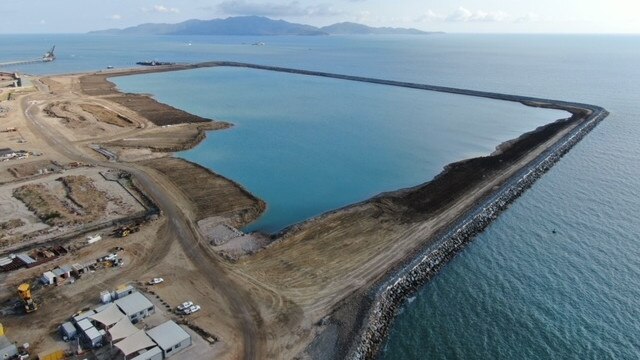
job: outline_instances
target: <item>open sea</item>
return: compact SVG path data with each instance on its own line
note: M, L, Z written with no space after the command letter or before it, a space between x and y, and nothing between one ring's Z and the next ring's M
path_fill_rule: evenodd
M0 62L38 57L56 43L58 59L54 63L24 66L17 70L38 74L73 72L128 66L140 60L183 61L232 60L372 77L591 103L605 107L612 114L580 143L406 305L395 322L382 359L640 359L640 163L640 36L600 35L447 35L432 36L228 37L122 37L79 35L0 35ZM320 167L320 160L340 163L334 170L317 170L327 179L341 178L348 183L355 175L343 172L358 164L357 178L364 170L382 173L382 186L367 183L340 185L340 192L362 191L335 206L365 198L379 191L413 185L431 178L447 162L490 152L497 143L558 116L544 111L529 112L522 106L369 85L236 69L208 69L117 80L120 86L154 94L162 101L194 108L194 112L237 123L237 127L211 135L205 143L181 156L224 171L235 168L227 158L242 159L252 166L262 166L260 182L272 182L266 174L296 171L274 162L255 163L255 152L264 152L272 137L287 149L305 150ZM363 131L390 143L372 150L363 139ZM288 223L277 217L255 228L273 230ZM300 124L317 137L313 141L295 142L303 131L297 128ZM306 209L294 212L304 218L323 210ZM252 190L251 179L229 176ZM192 102L184 93L192 87L199 89ZM252 132L256 143L237 144ZM290 129L294 133L270 133L272 124L282 130ZM413 163L421 160L430 163L419 169ZM216 90L214 95L204 97L204 89ZM296 95L280 103L282 94ZM282 159L296 155L287 150ZM474 122L467 115L478 112ZM455 143L462 133L466 141ZM332 192L317 198L333 198ZM260 41L266 46L246 45Z

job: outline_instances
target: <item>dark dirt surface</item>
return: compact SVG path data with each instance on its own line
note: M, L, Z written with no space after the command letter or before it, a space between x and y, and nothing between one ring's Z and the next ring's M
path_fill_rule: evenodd
M164 175L177 187L183 192L193 205L197 220L213 216L229 216L232 220L232 226L241 227L256 219L266 208L265 203L232 181L214 173L203 167L185 160L171 157L165 157L141 162L142 165L155 169Z
M161 126L187 123L208 122L213 120L198 116L159 102L147 95L133 94L124 94L118 91L116 87L112 82L108 81L108 77L145 73L142 69L115 73L104 73L85 75L79 78L81 88L83 93L92 96L108 97L108 100L112 101L128 108L136 112L156 125ZM164 71L174 71L180 69L179 67L171 67ZM148 72L157 72L162 71L162 69L154 69Z

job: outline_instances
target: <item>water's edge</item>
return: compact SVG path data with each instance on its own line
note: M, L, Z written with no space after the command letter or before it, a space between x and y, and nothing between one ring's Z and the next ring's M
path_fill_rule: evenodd
M521 169L492 195L460 219L417 256L398 271L369 293L372 305L365 316L358 335L354 340L346 357L348 359L375 359L386 339L391 325L404 302L417 292L421 287L436 275L452 259L484 230L519 197L558 162L566 153L589 133L599 123L610 114L604 109L596 106L588 106L593 112L590 116L568 133L554 145L542 153L528 165Z

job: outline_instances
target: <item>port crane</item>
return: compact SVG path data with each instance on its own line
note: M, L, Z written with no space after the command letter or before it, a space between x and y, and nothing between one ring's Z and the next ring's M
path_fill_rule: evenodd
M47 52L43 55L42 60L44 62L49 62L55 60L55 58L56 58L54 53L55 47L55 45L53 45L53 47Z
M29 60L14 61L8 62L0 63L0 67L5 66L11 66L31 64L38 63L46 62L50 62L55 61L56 57L54 53L55 47L55 45L40 58Z

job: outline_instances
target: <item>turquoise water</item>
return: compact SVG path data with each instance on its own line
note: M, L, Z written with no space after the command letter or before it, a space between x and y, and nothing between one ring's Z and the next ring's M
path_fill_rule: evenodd
M180 153L181 157L196 162L238 182L267 203L267 213L244 230L271 233L331 210L369 198L382 192L417 185L434 177L448 163L470 157L486 155L492 152L496 145L557 119L569 116L568 112L531 108L515 103L347 81L238 68L211 68L188 71L134 76L113 79L120 89L127 92L153 93L157 100L202 116L226 120L236 124L233 129L209 134L207 140L193 150Z
M416 296L397 319L382 359L636 359L640 357L640 227L637 216L640 211L640 66L640 36L557 35L448 35L433 37L373 37L263 38L267 47L242 46L258 38L209 37L192 39L174 37L134 39L62 35L58 36L0 36L0 59L14 59L17 55L45 51L52 41L58 44L60 62L26 70L35 73L51 73L103 68L107 65L131 64L143 58L199 60L225 59L518 94L585 102L605 106L612 114L568 154ZM186 41L195 43L185 50Z

